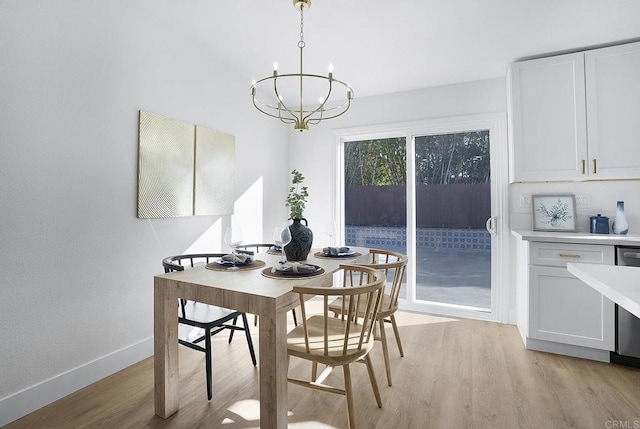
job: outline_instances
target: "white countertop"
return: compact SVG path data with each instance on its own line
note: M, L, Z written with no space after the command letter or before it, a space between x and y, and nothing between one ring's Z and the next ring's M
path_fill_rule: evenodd
M603 265L595 264L573 263L568 263L567 266L568 271L611 300L636 316L640 318L640 267Z
M522 240L529 241L570 243L587 244L620 245L640 245L640 234L619 235L615 234L593 234L585 232L549 232L526 230L514 229L511 234Z

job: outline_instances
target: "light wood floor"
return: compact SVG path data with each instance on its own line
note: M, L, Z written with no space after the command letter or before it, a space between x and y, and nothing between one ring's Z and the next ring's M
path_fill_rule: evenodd
M383 401L383 409L377 408L363 365L355 365L352 371L356 396L355 406L359 428L587 428L640 427L640 370L609 364L525 350L515 326L488 322L401 313L398 317L406 357L400 358L393 340L390 345L394 386L387 387L381 351L377 345L372 354ZM5 429L34 428L255 428L259 426L258 370L252 366L246 344L239 335L229 347L224 336L214 338L214 399L209 403L206 398L203 354L180 346L180 411L167 420L155 416L153 406L153 363L151 357L8 425ZM346 405L343 397L289 385L290 428L346 428ZM291 360L290 373L305 377L311 368L306 362ZM342 381L341 370L335 370L329 380L338 384ZM389 328L388 337L394 337Z

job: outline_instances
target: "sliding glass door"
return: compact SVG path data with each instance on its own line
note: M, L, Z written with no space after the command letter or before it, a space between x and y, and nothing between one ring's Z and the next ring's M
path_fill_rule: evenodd
M497 239L499 202L504 196L493 181L496 161L492 159L494 140L503 143L503 131L494 121L474 118L471 122L466 118L453 118L448 123L428 122L413 124L404 129L373 131L341 137L339 141L342 177L341 201L344 241L346 245L380 248L399 251L409 256L408 275L401 296L406 308L444 314L496 319L499 299L497 264L499 252Z

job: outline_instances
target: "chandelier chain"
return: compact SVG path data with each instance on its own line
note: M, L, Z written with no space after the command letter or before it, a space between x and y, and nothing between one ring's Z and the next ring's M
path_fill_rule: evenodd
M303 24L304 16L304 8L300 8L300 40L298 44L299 49L300 48L304 48L305 47L304 36Z

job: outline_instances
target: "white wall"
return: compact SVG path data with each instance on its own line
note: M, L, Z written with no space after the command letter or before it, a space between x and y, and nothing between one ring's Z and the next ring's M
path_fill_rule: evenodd
M248 83L243 75L228 69L153 14L153 1L112 0L0 2L0 286L3 300L0 321L0 427L7 422L152 353L152 276L162 272L161 257L188 251L221 251L220 230L230 223L230 218L209 216L151 220L136 219L138 110L147 110L229 133L236 136L236 222L246 227L247 240L270 239L271 227L286 216L285 207L272 201L285 201L287 179L286 130L281 124L255 112L248 99Z
M570 193L581 196L587 197L588 202L586 206L577 207L576 210L579 232L589 232L589 217L598 214L609 217L611 224L615 217L617 201L624 201L625 214L629 224L629 233L640 234L640 180L620 180L618 181L568 182L552 183L515 183L510 185L510 198L511 212L514 216L515 226L523 226L527 229L531 229L531 206L521 207L520 196L528 196L538 193Z

